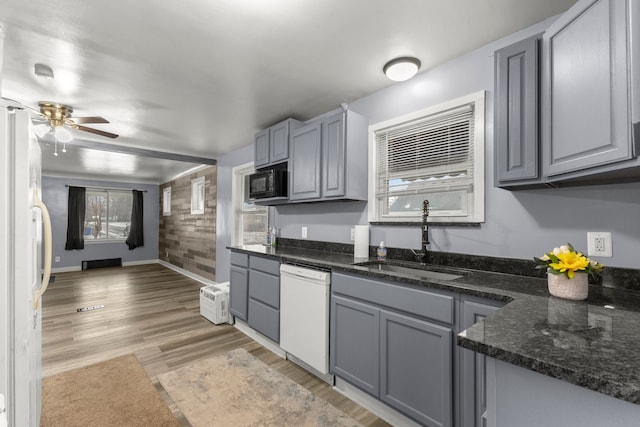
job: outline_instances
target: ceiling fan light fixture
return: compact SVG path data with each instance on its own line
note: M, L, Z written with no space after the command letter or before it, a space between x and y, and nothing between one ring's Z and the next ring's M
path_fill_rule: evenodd
M56 140L64 143L69 142L73 139L71 132L63 127L55 127L54 131L55 137Z
M33 127L34 132L37 136L37 137L41 139L50 131L51 131L51 127L47 124L46 123L42 123L37 125Z
M390 79L394 81L404 81L413 77L418 71L421 65L420 60L414 57L398 57L386 63L383 68L384 74Z

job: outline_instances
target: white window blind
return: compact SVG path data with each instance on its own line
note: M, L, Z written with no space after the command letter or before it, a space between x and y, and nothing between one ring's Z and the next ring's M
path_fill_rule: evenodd
M480 104L480 133L478 127L478 102L466 100L462 103L449 103L441 108L436 107L413 115L408 119L404 117L371 127L370 148L374 150L373 174L374 188L369 194L375 198L370 205L369 221L409 221L420 218L424 198L430 201L430 215L458 222L478 220L477 210L482 208L482 219L484 208L475 195L479 186L483 198L484 177L483 152L478 154L478 147L483 150L484 102Z

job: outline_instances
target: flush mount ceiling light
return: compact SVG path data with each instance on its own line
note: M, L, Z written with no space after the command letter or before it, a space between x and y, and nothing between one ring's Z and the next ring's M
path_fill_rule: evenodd
M418 71L422 63L417 58L411 57L401 57L392 60L386 63L383 68L384 74L390 79L396 81L404 81L413 77Z
M48 65L40 63L36 63L35 65L34 63L34 74L39 77L41 78L48 79L52 79L54 78L54 74L52 69Z

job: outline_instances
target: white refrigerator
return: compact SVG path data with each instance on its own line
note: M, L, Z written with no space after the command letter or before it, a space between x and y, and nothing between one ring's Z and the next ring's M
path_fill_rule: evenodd
M25 111L4 105L0 100L0 354L0 427L38 427L40 419L42 378L41 359L41 296L49 282L51 263L51 229L47 211L41 200L41 152L36 138L32 131L29 114Z

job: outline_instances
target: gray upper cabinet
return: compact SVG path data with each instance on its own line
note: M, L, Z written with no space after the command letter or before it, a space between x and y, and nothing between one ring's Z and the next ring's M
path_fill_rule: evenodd
M291 157L289 179L289 201L302 201L319 199L321 194L320 184L321 172L321 123L312 123L301 128L295 131L292 137L291 144Z
M254 138L254 167L260 168L284 162L289 159L289 152L290 136L291 132L300 126L302 123L294 119L287 119L279 123L257 133Z
M543 172L550 182L597 174L628 166L619 163L634 157L631 112L631 56L629 7L630 2L623 0L582 0L577 3L548 28L543 37L543 80L542 109L543 149Z
M538 60L539 56L539 42L541 35L537 35L496 51L495 59L495 144L496 186L506 187L539 183L541 178L539 162L540 153L538 112L539 86Z
M368 120L362 116L348 110L334 113L312 122L294 132L291 139L289 171L290 177L290 202L298 202L319 201L345 199L354 200L367 200L367 160L367 142Z

